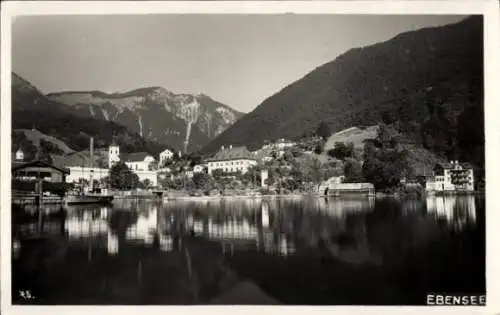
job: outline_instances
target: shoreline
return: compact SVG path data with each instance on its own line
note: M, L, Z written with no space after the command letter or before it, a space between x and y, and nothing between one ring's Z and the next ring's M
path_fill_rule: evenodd
M351 198L353 197L358 198L380 199L391 198L398 199L410 197L421 198L447 196L484 196L485 194L479 191L449 191L429 192L425 191L421 194L417 194L401 192L388 193L379 191L374 194L356 193L333 195L325 195L318 193L302 193L280 194L252 194L230 195L191 195L181 192L166 192L162 195L152 194L130 195L125 195L119 194L114 196L114 200L140 199L145 200L154 200L171 201L180 200L205 201L218 200L263 199L286 199L309 198L330 198L334 199Z

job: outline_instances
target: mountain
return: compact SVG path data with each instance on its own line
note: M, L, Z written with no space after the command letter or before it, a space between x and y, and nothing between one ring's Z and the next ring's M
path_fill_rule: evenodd
M314 133L320 122L328 124L332 133L354 126L362 127L376 125L382 122L394 125L398 131L407 135L416 143L446 158L474 159L476 163L484 163L483 104L483 16L472 16L455 24L422 29L401 34L385 42L361 48L351 49L334 60L315 69L305 76L270 97L203 148L202 152L209 153L216 151L222 145L246 145L252 148L259 146L266 140L285 138L297 139Z
M78 91L51 93L47 95L50 100L65 104L74 109L83 117L91 117L102 120L115 122L127 127L131 131L135 132L146 139L168 145L178 150L191 151L198 150L238 120L243 114L203 94L194 95L186 94L175 94L161 87L149 87L122 93L107 94L99 91Z
M126 127L119 124L80 115L75 109L49 99L32 84L13 72L11 85L12 95L12 127L13 133L12 137L13 149L24 146L28 146L27 150L34 154L33 147L37 147L41 142L50 152L44 153L66 153L88 149L90 137L94 137L95 148L106 147L114 140L120 145L123 152L144 151L157 154L167 146L146 140L139 135L129 131ZM29 143L38 143L33 145Z

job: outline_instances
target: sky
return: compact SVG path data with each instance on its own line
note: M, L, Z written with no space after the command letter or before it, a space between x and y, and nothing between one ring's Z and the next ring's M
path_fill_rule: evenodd
M12 70L44 92L100 90L107 93L122 92L149 86L160 86L175 93L202 93L239 111L250 112L264 100L305 75L317 67L334 59L351 48L366 46L390 39L400 33L421 28L449 24L462 20L466 16L438 15L415 16L379 15L315 15L293 14L267 15L196 15L192 14L178 15L150 15L42 16L21 17L16 19L12 27Z

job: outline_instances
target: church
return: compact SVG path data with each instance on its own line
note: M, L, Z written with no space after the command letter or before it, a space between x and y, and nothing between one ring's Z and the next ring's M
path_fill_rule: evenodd
M109 171L111 167L120 161L122 161L130 168L132 172L136 174L141 182L145 181L147 179L151 185L156 186L157 184L157 174L153 167L155 160L153 156L145 152L137 152L126 154L120 154L120 146L113 144L108 147L108 159L107 168L92 167L88 167L73 165L67 165L67 167L70 171L70 173L66 178L66 182L77 182L81 179L90 180L100 180L108 176L109 176Z

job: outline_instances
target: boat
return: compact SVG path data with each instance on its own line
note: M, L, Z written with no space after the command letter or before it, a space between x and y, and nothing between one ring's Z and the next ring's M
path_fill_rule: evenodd
M83 194L81 195L71 195L66 197L64 201L66 202L64 203L68 205L89 204L109 204L113 202L114 196L110 195L88 194Z

